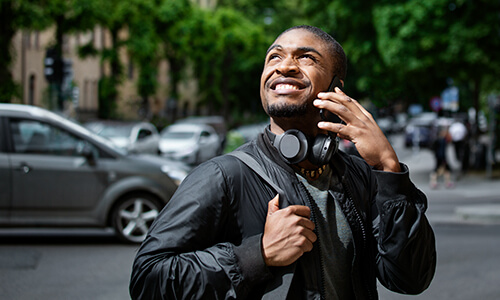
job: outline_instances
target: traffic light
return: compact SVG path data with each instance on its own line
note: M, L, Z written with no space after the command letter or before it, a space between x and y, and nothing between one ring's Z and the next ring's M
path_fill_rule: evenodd
M63 61L61 56L57 54L54 48L50 48L46 50L46 55L44 61L44 73L46 78L49 83L57 83L62 81L63 71Z

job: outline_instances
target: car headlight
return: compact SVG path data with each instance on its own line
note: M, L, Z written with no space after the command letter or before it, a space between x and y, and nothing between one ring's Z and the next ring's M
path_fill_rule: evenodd
M179 169L173 168L171 166L167 165L162 165L160 170L174 180L174 182L178 185L182 182L187 175L188 174L187 171Z

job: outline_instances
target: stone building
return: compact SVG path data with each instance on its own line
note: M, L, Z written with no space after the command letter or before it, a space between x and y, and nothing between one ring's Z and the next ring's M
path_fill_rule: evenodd
M63 59L71 64L72 74L70 91L72 100L64 102L64 112L71 117L83 121L96 118L98 109L98 87L99 79L104 75L109 73L109 66L100 62L100 56L82 59L78 55L78 47L92 42L95 48L99 50L110 46L109 33L98 26L94 30L87 32L64 37L63 52ZM184 82L178 88L182 96L176 101L169 100L169 69L166 61L161 61L158 67L158 87L156 93L149 100L149 116L141 112L141 98L137 92L136 85L138 69L134 65L124 46L122 49L120 55L124 70L123 83L119 86L118 115L124 119L138 119L145 118L155 115L172 119L201 112L196 108L196 84L192 81ZM54 43L54 28L42 32L34 31L18 31L13 41L14 59L12 66L13 79L22 86L22 99L12 101L49 108L54 108L54 100L49 98L49 84L44 75L44 61L47 49ZM127 35L123 31L121 35Z

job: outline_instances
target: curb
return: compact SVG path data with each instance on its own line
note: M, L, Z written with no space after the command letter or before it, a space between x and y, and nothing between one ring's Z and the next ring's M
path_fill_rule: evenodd
M465 221L469 221L478 222L485 224L500 224L500 204L486 204L482 205L478 205L460 206L455 209L455 214L460 218Z

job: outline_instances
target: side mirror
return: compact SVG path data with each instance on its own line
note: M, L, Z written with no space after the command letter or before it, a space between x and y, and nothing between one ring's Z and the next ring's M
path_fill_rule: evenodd
M77 148L77 153L85 158L89 163L92 166L96 164L95 156L92 147L87 143L80 143Z

